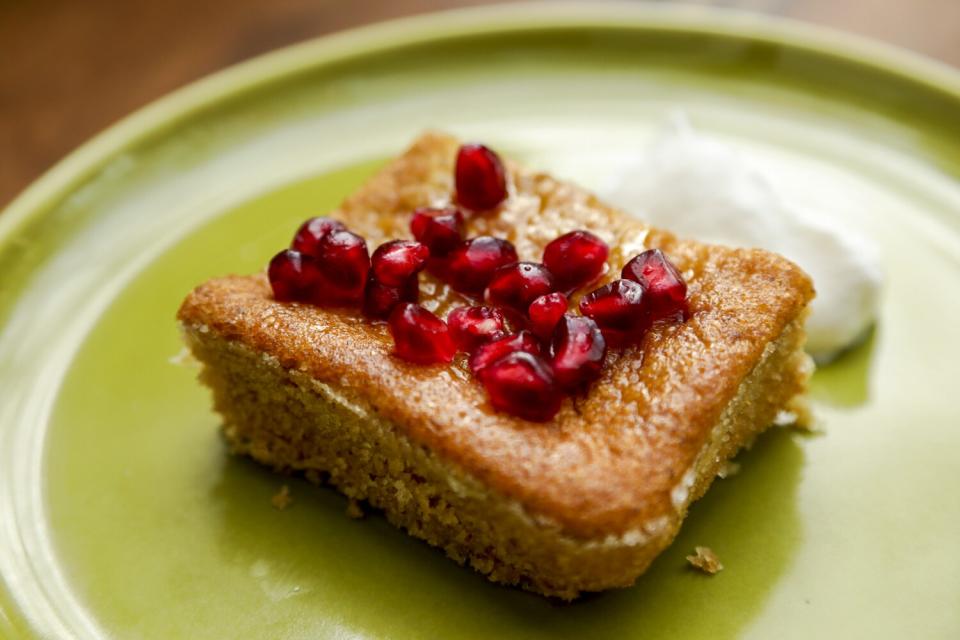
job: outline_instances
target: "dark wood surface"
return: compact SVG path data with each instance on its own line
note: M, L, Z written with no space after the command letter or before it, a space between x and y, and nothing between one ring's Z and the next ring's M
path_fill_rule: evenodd
M72 149L119 118L171 90L228 65L281 46L346 28L393 17L484 3L473 0L0 0L0 207ZM960 0L715 0L701 3L732 7L785 16L866 35L914 50L960 67Z

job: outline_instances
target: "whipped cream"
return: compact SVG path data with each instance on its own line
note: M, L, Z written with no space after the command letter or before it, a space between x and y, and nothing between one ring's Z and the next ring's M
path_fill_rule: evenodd
M817 293L807 325L808 335L807 350L822 364L861 340L876 319L883 278L878 247L873 242L840 224L826 202L813 207L787 198L764 171L728 145L697 133L682 117L660 134L646 151L623 164L602 194L609 201L655 226L666 228L685 238L740 247L759 247L779 253L802 267L813 279Z

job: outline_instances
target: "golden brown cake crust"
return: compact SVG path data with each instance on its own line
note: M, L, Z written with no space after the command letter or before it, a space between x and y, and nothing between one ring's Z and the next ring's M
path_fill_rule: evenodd
M467 472L503 497L517 500L528 513L555 521L567 535L589 539L625 533L673 511L671 493L707 443L711 429L770 343L801 314L814 293L810 280L799 268L779 256L759 250L738 250L677 240L671 235L651 228L603 204L584 190L510 164L511 196L498 211L469 220L468 234L491 233L513 240L522 259L539 259L543 246L559 234L582 227L604 238L612 246L608 279L616 278L624 261L647 247L661 247L688 277L691 317L686 323L653 329L640 347L612 353L601 379L583 396L567 400L557 417L541 425L492 411L482 389L460 364L431 367L409 364L391 356L392 343L385 325L365 323L356 312L273 302L265 276L228 277L204 283L188 296L177 315L184 324L239 342L331 386L359 390L381 416L395 424L406 437ZM371 249L385 239L409 236L408 217L414 207L449 203L457 141L443 134L427 134L332 214L366 237ZM423 278L424 305L442 314L463 298L434 279Z

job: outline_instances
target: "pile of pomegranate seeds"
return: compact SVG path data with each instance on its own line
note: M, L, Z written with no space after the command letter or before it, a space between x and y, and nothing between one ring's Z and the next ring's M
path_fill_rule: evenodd
M276 255L271 261L268 274L277 300L307 302L320 306L352 306L362 302L370 265L370 260L365 240L343 228L341 223L323 218L315 218L305 222L293 240L292 247Z
M424 365L452 363L457 352L467 353L466 365L484 387L494 409L531 421L548 421L559 412L564 396L584 392L602 373L608 348L623 348L640 343L653 322L682 321L687 317L687 286L681 274L659 249L650 249L634 257L622 269L621 278L588 292L579 299L580 316L569 312L571 294L601 279L608 269L609 246L594 233L574 229L546 245L541 262L520 261L515 247L508 240L491 236L465 237L465 208L477 215L500 206L508 196L507 175L499 156L484 145L471 144L460 147L455 167L455 205L414 210L409 227L415 240L396 239L381 244L370 257L365 240L331 218L310 218L298 230L289 248L277 254L268 265L268 277L276 300L303 302L320 306L359 308L369 320L387 320L397 358ZM426 270L475 303L452 308L445 321L419 305L419 272Z

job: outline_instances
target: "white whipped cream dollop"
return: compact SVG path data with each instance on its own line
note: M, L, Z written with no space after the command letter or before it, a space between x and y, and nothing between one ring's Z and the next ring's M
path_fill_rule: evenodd
M609 201L653 225L669 229L681 237L740 247L759 247L779 253L797 264L812 276L817 293L808 322L808 351L823 364L862 338L876 318L882 281L879 250L873 242L838 223L836 214L820 203L815 207L788 199L761 169L728 145L697 133L682 119L663 132L646 151L623 166L603 194Z

